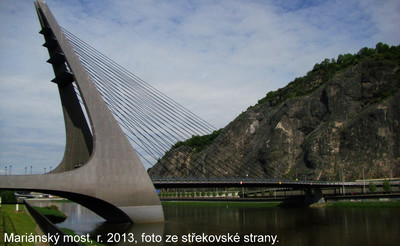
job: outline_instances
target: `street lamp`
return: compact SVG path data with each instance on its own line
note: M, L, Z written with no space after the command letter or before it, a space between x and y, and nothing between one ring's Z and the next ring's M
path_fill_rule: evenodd
M30 166L30 174L32 174L32 166Z
M345 188L344 184L345 180L345 176L344 175L345 169L343 169L342 172L342 187L343 195L345 195Z
M7 175L7 166L5 166L5 175Z
M245 197L245 192L248 190L243 187L242 188L243 198ZM246 180L248 179L248 173L246 173ZM246 181L246 182L247 182L248 181Z
M12 165L10 165L9 168L9 173L11 176L11 171Z
M364 171L365 167L364 166L362 170L363 178L363 193L365 194L366 193L365 186L365 180Z

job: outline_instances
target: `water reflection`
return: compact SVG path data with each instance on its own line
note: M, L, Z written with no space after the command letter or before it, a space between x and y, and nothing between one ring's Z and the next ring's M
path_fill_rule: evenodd
M37 200L30 200L29 203L33 206L37 206L42 207L49 206L53 205L59 207L57 208L69 217L63 222L56 225L60 228L68 228L74 230L78 234L83 235L91 232L93 229L102 224L105 223L105 220L96 214L82 206L78 204L72 202L64 201L59 201Z
M159 235L165 240L166 235L176 235L180 240L183 236L193 233L199 234L214 235L239 234L243 240L244 235L254 234L261 235L278 235L279 245L397 245L400 239L400 209L396 208L374 209L323 209L301 208L268 208L234 207L227 206L219 207L189 206L176 206L172 205L164 206L164 211L166 222L161 224L131 225L127 224L115 225L105 223L103 219L86 209L74 203L65 202L52 204L57 205L69 218L58 226L72 229L79 234L89 234L95 239L98 234L106 245L132 245L126 238L119 243L106 242L112 235L121 234L133 234L139 246L142 241L141 235ZM162 242L160 243L143 243L147 245L171 245ZM245 243L243 241L239 244L232 243L231 245L253 245ZM38 206L49 206L48 202L44 204L34 204ZM255 244L257 245L269 245L268 244Z

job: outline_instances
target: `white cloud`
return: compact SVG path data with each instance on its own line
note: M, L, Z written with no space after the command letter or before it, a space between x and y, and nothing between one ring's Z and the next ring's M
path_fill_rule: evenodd
M134 1L129 0L105 1L64 1L48 0L47 3L61 26L65 28L209 122L218 128L223 127L249 106L254 104L268 92L284 86L296 77L302 76L318 62L326 58L336 57L340 53L354 53L364 46L372 47L380 41L393 45L399 45L400 35L396 26L400 21L400 3L396 1L295 1L250 1ZM0 170L10 163L21 166L31 162L40 167L51 167L61 160L65 138L64 125L56 86L49 82L53 77L51 66L44 62L48 59L46 50L40 47L44 40L38 33L39 23L31 0L20 1L2 0L0 4L0 75Z

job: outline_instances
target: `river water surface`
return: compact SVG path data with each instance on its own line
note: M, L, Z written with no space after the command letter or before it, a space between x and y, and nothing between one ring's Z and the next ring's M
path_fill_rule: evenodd
M323 208L263 208L228 206L218 206L168 205L164 207L166 223L141 225L112 225L104 223L103 219L80 205L69 202L50 203L57 205L61 211L68 215L68 219L57 226L72 229L78 234L84 235L88 234L94 239L98 239L107 245L198 245L198 241L205 242L201 245L209 245L211 241L215 245L333 245L400 245L400 208L384 208L380 209L372 208L357 209ZM49 202L37 202L29 202L35 206L50 206ZM167 240L177 242L173 243L166 243ZM221 243L215 241L226 239ZM163 242L157 243L160 239Z

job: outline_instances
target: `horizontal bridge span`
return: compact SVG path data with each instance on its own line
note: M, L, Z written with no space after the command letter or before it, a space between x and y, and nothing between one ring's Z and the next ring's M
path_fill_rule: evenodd
M96 198L96 197L78 193L76 192L69 192L61 190L46 189L40 188L0 188L0 190L12 190L17 192L23 191L44 193L45 194L49 194L61 197L77 203L83 206L105 219L109 223L131 223L132 221L130 217L120 209L104 200Z
M319 181L295 180L272 179L250 178L159 178L153 177L152 179L153 183L156 188L170 188L211 187L274 187L297 188L321 188L344 187L342 186L351 187L362 187L365 183L361 181L361 182Z

